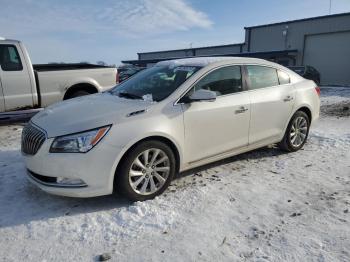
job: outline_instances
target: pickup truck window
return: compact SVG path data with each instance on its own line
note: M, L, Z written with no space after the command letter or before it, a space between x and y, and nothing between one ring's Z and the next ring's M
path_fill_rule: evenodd
M19 71L23 70L23 68L17 49L14 45L0 45L0 61L1 69L4 71Z

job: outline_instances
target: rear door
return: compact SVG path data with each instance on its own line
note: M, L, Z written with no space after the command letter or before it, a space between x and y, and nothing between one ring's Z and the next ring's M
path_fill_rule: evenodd
M0 44L0 76L5 107L5 110L8 111L25 108L32 107L33 105L33 99L31 87L31 83L27 66L21 61L25 61L24 60L22 55L15 45L11 44Z
M191 90L187 95L196 90L201 89L205 89L216 92L217 96L216 100L212 102L194 102L187 104L183 104L185 131L185 158L188 163L199 161L206 158L215 156L242 147L247 146L248 142L249 116L250 101L248 92L244 92L242 81L241 66L227 66L215 70L209 73L200 80Z
M246 65L246 72L251 105L251 119L249 133L249 144L260 143L264 143L264 141L272 141L284 134L283 133L292 111L294 103L295 91L293 86L290 82L289 75L285 72L271 67L255 65Z

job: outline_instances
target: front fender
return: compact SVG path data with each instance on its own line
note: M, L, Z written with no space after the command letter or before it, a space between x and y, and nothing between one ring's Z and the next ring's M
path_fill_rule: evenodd
M113 184L115 173L120 162L124 155L135 145L141 141L154 137L160 137L168 140L173 143L174 147L175 146L179 156L179 162L180 160L179 166L181 171L181 163L183 163L183 153L181 149L180 143L173 137L166 133L160 132L149 132L151 133L144 134L135 138L130 141L125 145L121 147L120 146L120 151L113 165L112 172L110 175L110 179L109 183Z

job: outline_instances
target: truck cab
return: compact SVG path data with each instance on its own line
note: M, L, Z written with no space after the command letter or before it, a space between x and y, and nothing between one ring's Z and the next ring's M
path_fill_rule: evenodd
M85 63L42 64L38 65L33 65L26 49L23 43L17 40L0 39L0 113L6 112L45 107L54 103L79 96L102 92L113 88L117 83L117 69L112 66L104 66Z
M25 47L18 41L14 40L0 40L0 112L31 108L38 104L37 94L36 93L34 72L33 72L30 59L25 51Z

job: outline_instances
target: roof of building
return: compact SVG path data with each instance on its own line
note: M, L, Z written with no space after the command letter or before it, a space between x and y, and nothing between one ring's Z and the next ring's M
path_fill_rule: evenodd
M121 61L124 63L131 64L149 64L156 63L162 61L174 60L189 59L206 59L210 57L213 57L227 59L231 59L235 57L250 57L267 58L268 56L275 55L291 55L297 53L298 50L294 49L292 50L277 50L258 52L252 52L236 53L219 55L219 54L215 55L199 56L183 58L183 57L160 58L156 59L152 59L130 60L125 60Z
M177 51L181 51L198 50L212 48L217 48L226 47L237 46L244 45L244 43L236 43L232 44L228 44L220 45L208 46L196 47L180 49L175 49L159 51L144 52L136 53L139 55L145 54L164 53Z
M280 22L266 24L253 26L245 27L243 28L247 29L265 27L277 25L288 24L298 22L309 21L316 20L320 19L337 17L344 16L350 16L350 12L345 12L347 13L342 13L327 15L314 17L306 18L301 19L291 20Z

